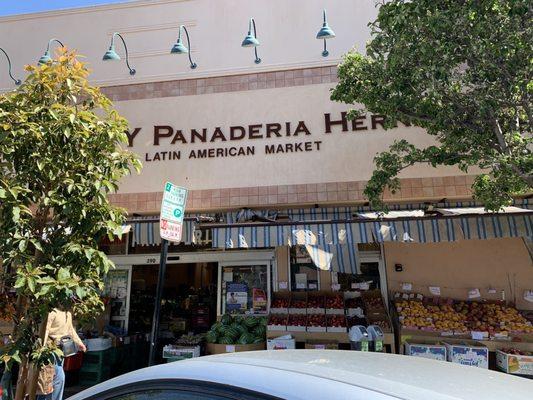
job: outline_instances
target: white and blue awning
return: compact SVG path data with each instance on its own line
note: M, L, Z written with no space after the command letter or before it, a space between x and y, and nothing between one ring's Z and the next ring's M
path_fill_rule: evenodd
M533 211L521 209L510 213L484 214L449 213L445 216L388 218L379 220L362 218L357 220L310 221L302 223L274 223L236 224L212 228L212 247L230 249L243 249L298 245L304 245L317 268L339 272L357 273L357 244L362 243L380 243L392 241L403 242L431 243L475 239L489 239L511 237L520 237L533 238Z
M357 245L361 243L406 242L429 243L474 239L486 239L510 237L523 237L533 240L533 217L532 204L527 200L516 201L517 207L510 207L499 213L488 213L475 202L435 204L434 212L438 210L439 216L428 216L422 210L428 204L411 204L392 207L392 211L385 215L375 213L367 207L339 207L275 210L245 210L232 211L216 215L216 220L223 220L224 224L198 224L194 218L215 217L215 214L187 214L184 224L183 243L188 244L194 243L195 229L211 229L212 247L222 249L243 249L266 248L291 245L304 245L318 268L340 272L357 273ZM133 227L132 246L155 246L161 243L157 218L152 216L129 221Z
M331 221L324 221L294 224L288 223L258 224L234 224L230 226L213 227L213 248L254 248L284 246L294 244L319 246L324 249L326 245L330 246L363 243L381 243L389 241L396 241L426 243L475 239L488 239L508 237L533 237L533 212L529 211L517 214L498 214L426 217L407 219L385 220Z
M133 229L131 241L131 246L157 246L161 244L160 230L159 221L154 221L155 217L139 217L129 223ZM182 238L182 242L186 244L191 244L195 242L194 233L196 222L190 219L185 219L183 223Z

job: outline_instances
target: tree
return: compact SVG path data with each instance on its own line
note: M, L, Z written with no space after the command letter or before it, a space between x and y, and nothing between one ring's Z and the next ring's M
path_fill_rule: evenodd
M3 262L2 286L16 288L13 342L0 357L9 368L15 362L21 364L22 373L17 392L17 398L22 398L28 368L48 363L60 350L47 344L43 339L48 313L59 304L72 308L78 316L103 310L100 294L103 287L103 277L114 264L98 248L99 240L106 235L111 238L122 233L123 210L112 206L107 199L107 193L116 191L120 180L133 168L140 171L140 162L129 152L122 150L121 145L128 142L126 136L127 122L112 107L110 100L87 82L88 70L76 57L74 53L61 48L56 60L40 67L28 66L30 74L20 89L0 96L0 256ZM30 397L34 396L35 384L29 386Z
M376 168L364 191L374 207L383 208L382 193L387 188L394 192L400 185L397 175L404 169L417 163L427 163L434 167L441 165L455 165L465 172L474 166L481 169L472 186L474 197L484 203L487 209L496 210L512 202L513 196L531 191L533 184L532 132L533 52L533 8L529 0L493 0L475 1L394 0L381 3L377 19L370 25L372 38L366 47L366 56L353 51L347 54L339 67L339 82L332 92L332 100L363 106L351 112L352 117L366 111L386 116L386 127L391 128L399 122L424 128L436 141L435 145L425 148L418 148L404 140L396 141L389 149L375 156Z

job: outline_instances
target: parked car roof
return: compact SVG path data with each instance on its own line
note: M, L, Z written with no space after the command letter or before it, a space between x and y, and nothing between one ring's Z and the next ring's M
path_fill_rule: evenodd
M109 389L142 381L183 379L209 381L243 388L287 399L318 399L328 393L330 399L357 398L348 396L362 389L375 392L378 399L391 397L408 400L440 400L467 399L500 400L505 398L516 399L528 399L533 391L533 381L479 368L420 358L387 354L352 351L318 350L277 350L227 354L204 357L157 366L136 371L105 382L75 396L71 400L80 400Z

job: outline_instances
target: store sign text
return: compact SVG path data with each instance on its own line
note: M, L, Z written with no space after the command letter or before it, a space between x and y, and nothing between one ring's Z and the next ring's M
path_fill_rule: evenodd
M154 125L153 130L153 146L167 145L176 146L176 150L148 152L144 154L144 161L149 162L175 160L179 160L183 157L194 159L255 156L258 146L252 143L238 146L236 142L244 140L248 141L284 138L295 139L288 142L261 145L264 155L291 153L320 151L323 143L321 140L311 140L312 132L305 121L295 122L252 124L245 126L232 126L228 128L216 127L212 129L205 128L183 131L168 125ZM378 129L378 125L383 128L384 117L379 115L361 116L352 120L348 120L346 111L337 116L328 113L324 113L324 134L330 134L336 132L353 132ZM236 145L228 147L214 147L199 149L191 149L188 153L182 154L182 146L203 143L222 144L230 142ZM133 147L135 140L143 129L138 127L126 132L129 147Z

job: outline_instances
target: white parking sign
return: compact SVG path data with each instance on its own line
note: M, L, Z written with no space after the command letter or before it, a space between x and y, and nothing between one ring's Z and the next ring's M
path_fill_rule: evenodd
M164 239L174 242L180 242L182 237L182 229L186 202L188 193L187 189L175 185L169 182L166 182L162 202L160 217L160 236Z

